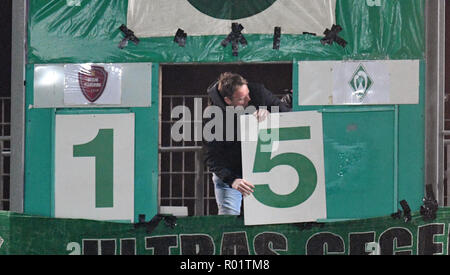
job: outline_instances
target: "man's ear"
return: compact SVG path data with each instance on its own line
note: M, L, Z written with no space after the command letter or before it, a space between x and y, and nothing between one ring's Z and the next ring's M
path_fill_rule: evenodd
M224 97L224 100L226 104L231 105L232 103L232 102L228 97Z

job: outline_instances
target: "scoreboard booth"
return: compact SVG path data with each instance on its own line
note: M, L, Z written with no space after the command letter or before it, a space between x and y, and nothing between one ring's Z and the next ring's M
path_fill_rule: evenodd
M140 0L29 0L28 4L27 37L24 214L7 213L2 218L10 222L10 230L36 246L22 246L21 241L5 240L6 254L282 254L410 254L447 253L444 221L448 213L441 209L435 218L442 221L430 225L419 213L425 194L425 14L425 0L317 0L218 1L214 4L200 0L147 1ZM287 64L292 67L293 110L282 116L280 124L309 128L305 143L295 142L303 138L279 136L281 152L256 156L255 143L243 144L244 173L250 178L265 177L301 186L306 168L294 161L276 165L270 169L255 171L256 161L271 161L274 154L297 154L309 158L316 172L315 192L297 205L271 204L265 212L257 204L265 204L264 198L244 201L245 217L207 216L172 217L160 215L158 193L161 93L161 66L173 64L203 65L256 64ZM283 195L276 195L276 186L267 188L269 195L287 198L290 189ZM40 237L26 233L37 225ZM59 226L58 233L51 239L52 228ZM440 250L428 243L444 243ZM265 76L261 74L259 82L265 84ZM262 217L252 222L250 215Z

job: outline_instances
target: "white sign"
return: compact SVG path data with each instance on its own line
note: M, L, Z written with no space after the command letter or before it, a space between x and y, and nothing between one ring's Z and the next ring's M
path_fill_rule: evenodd
M100 220L134 220L134 114L103 114L99 115L56 115L55 144L55 188L54 192L55 210L55 217L62 218L78 218Z
M384 60L382 61L305 61L299 62L299 94L299 105L366 105L389 104L419 104L420 60Z
M151 107L152 83L152 63L111 63L107 64L91 63L89 64L38 64L34 65L34 89L33 104L27 107L34 108L64 108L68 107L87 108L130 107ZM85 80L82 87L93 86L92 92L85 90L94 102L92 102L84 95L80 85L80 71ZM101 67L108 73L106 83L103 93L97 94L105 81ZM98 72L98 77L89 77L89 71ZM92 70L92 67L97 67L97 70ZM100 96L95 100L96 94Z
M274 0L268 1L248 0L240 6L236 6L234 1L227 0L217 1L181 0L128 0L127 27L135 32L136 37L149 37L174 36L178 28L182 29L190 36L219 35L229 34L231 30L231 22L238 22L244 26L243 33L268 34L273 34L276 26L281 27L283 34L300 34L307 32L321 34L335 23L336 0Z
M264 122L258 123L254 116L241 116L241 123L243 178L256 186L253 194L244 200L244 213L245 225L275 224L305 222L311 222L321 219L326 219L326 201L324 167L322 117L321 113L313 111L299 112L271 114Z

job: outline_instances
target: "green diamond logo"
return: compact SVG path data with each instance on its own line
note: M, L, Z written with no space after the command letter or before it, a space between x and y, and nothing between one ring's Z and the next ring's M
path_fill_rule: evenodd
M349 83L354 92L352 93L361 101L366 97L367 93L372 86L373 85L373 81L362 64L360 64L358 68L353 75L351 81L350 79Z

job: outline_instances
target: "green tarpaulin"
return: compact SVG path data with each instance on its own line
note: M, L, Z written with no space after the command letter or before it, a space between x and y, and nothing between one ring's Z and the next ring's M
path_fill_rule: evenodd
M262 226L244 226L243 218L231 216L187 217L182 218L164 217L159 223L138 225L86 220L60 219L24 215L7 212L0 212L0 254L56 254L69 255L92 254L185 255L278 255L349 254L448 254L448 234L450 219L450 208L438 209L436 220L426 222L419 213L413 213L411 221L405 222L404 216L397 219L390 216L372 219L348 221L321 224L313 223Z
M29 10L29 46L28 62L33 63L132 62L232 62L240 61L247 62L271 61L315 60L368 59L423 59L425 44L424 35L424 0L383 1L382 7L369 5L364 0L336 0L336 23L344 28L340 34L348 43L345 49L338 45L324 46L319 42L324 33L316 33L318 36L286 34L282 32L280 50L273 50L273 34L247 34L248 46L240 48L238 58L232 55L231 45L225 49L220 44L227 35L215 35L197 36L188 34L185 48L173 42L177 29L173 29L173 34L169 37L142 38L138 46L130 42L124 50L117 48L124 36L118 28L123 24L127 25L128 0L87 0L79 1L79 6L70 5L64 0L31 0ZM181 9L178 16L183 16ZM178 28L185 28L181 24Z

